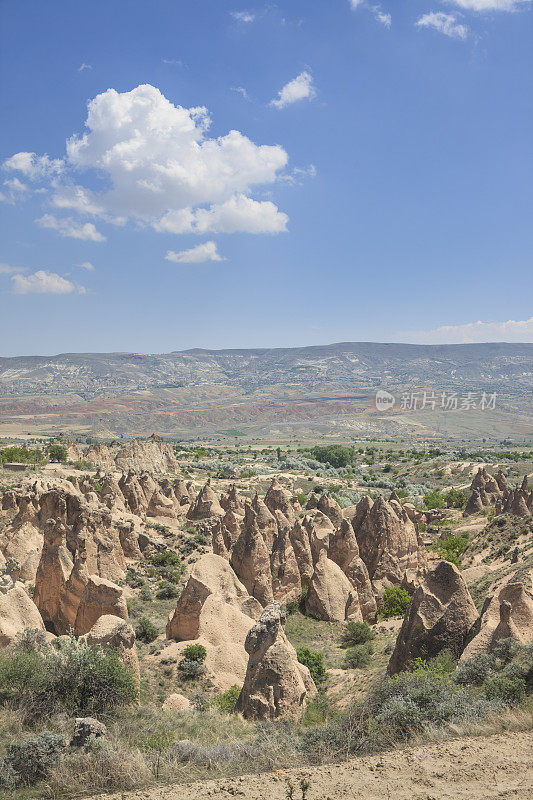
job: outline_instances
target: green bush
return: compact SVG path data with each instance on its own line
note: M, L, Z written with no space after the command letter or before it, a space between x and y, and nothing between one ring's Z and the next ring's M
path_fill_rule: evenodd
M464 509L471 493L470 488L463 489L451 488L445 495L446 506L449 508L460 509Z
M118 707L131 704L137 699L137 685L132 671L125 666L115 651L111 650L100 651L72 639L66 641L58 651L51 647L40 652L18 651L8 647L0 652L0 705L7 705L20 711L22 715L30 719L38 719L62 712L72 715L111 713Z
M397 586L385 589L382 600L381 616L386 619L393 617L403 617L412 597L406 589Z
M184 658L179 664L178 667L183 678L187 680L194 680L203 676L206 672L206 668L200 660Z
M349 465L354 463L355 457L355 452L353 448L335 444L332 445L316 446L311 450L313 457L318 461L329 464L335 468L347 467Z
M446 504L445 498L443 494L437 490L435 490L428 493L424 496L424 506L428 509L437 509L444 508Z
M316 685L318 685L325 680L327 674L324 662L324 658L323 654L317 651L313 651L307 647L302 647L297 650L297 655L298 661L309 669L312 678Z
M441 558L454 564L458 567L460 566L460 557L464 552L468 546L469 542L468 536L460 537L451 535L444 539L440 539L430 548L438 553Z
M137 639L145 643L151 643L158 637L158 629L149 618L144 615L138 618L135 628L135 634Z
M48 454L51 461L62 463L66 463L68 459L68 452L66 447L62 445L56 444L52 444L49 449Z
M238 699L240 694L241 688L239 685L234 685L223 693L215 696L212 701L215 707L222 713L230 714L235 712Z
M526 694L526 683L524 679L520 677L507 677L503 675L498 675L485 683L484 687L485 695L488 700L498 700L507 705L511 706L520 704L525 700Z
M349 621L346 626L340 637L340 643L342 647L350 647L367 642L374 638L374 635L368 623L366 622L361 622Z
M347 650L343 665L344 668L358 668L366 666L370 663L372 655L374 651L373 646L369 641L363 644L358 644Z
M20 784L29 786L46 777L59 762L65 747L65 743L63 737L48 731L44 731L21 742L13 742L7 746L6 753L0 765L0 787L2 780L7 788Z
M494 666L494 658L491 654L481 653L461 663L453 676L456 683L466 685L480 686L484 683Z
M176 586L166 580L159 583L158 588L155 595L157 599L172 599L178 597L179 591Z
M207 655L206 649L203 645L197 644L191 644L185 648L182 655L186 659L203 663Z

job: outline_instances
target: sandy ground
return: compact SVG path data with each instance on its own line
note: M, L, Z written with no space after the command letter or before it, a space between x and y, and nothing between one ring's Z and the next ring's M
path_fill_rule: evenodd
M302 777L309 781L308 800L430 800L484 800L533 797L533 732L517 732L483 738L468 738L388 752L383 755L356 759L336 765L279 771L274 773L247 775L238 778L171 786L112 795L100 795L92 800L203 800L208 797L223 800L239 797L249 800L285 800L288 778L296 786L294 797L300 799L299 781Z

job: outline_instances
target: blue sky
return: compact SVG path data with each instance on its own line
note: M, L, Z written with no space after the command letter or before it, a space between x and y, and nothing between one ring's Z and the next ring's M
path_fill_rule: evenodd
M533 13L529 0L293 0L271 4L199 0L93 0L89 3L33 0L4 0L0 5L2 124L0 131L1 170L0 329L2 355L90 351L162 352L195 347L293 346L351 340L440 342L451 341L533 341L532 244Z

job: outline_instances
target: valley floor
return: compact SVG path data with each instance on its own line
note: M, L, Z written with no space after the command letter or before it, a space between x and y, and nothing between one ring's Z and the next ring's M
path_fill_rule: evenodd
M295 787L294 800L301 798L299 782L302 778L309 782L308 800L390 800L496 800L529 798L533 796L533 731L500 734L482 738L462 738L363 757L338 764L242 776L237 778L161 787L111 795L100 795L92 800L203 800L210 797L219 800L240 797L250 800L285 800L289 780Z

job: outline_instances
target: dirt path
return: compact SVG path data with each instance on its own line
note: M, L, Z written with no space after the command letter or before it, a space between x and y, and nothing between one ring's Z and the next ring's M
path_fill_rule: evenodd
M309 781L308 800L454 800L504 800L511 798L520 800L533 797L533 732L519 732L480 738L461 739L385 753L380 756L366 757L335 765L288 770L265 774L247 775L238 778L163 787L98 797L93 800L204 800L208 798L227 800L237 797L246 800L285 800L288 778L296 787L301 777ZM299 800L301 792L297 789L294 796Z

